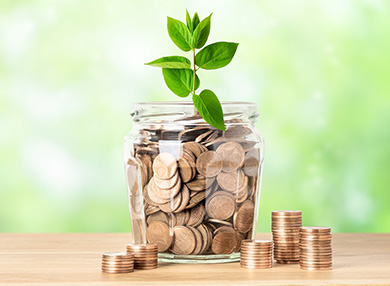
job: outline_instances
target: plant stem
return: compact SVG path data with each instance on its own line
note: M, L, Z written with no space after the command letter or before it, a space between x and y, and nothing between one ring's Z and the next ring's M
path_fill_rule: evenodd
M195 49L196 48L192 49L193 53L193 87L192 94L195 95L195 86L196 74L195 59Z

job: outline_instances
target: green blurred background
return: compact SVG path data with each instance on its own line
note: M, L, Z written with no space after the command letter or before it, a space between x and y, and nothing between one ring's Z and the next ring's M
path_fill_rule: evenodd
M180 100L166 89L160 70L142 65L163 55L177 54L178 50L167 36L166 15L184 20L186 7L191 13L198 11L202 19L213 11L210 42L222 40L240 42L236 56L228 67L217 71L201 71L202 85L214 90L221 100L257 101L260 118L257 126L266 138L266 153L258 230L270 231L270 211L280 209L299 209L304 211L304 225L330 225L334 232L390 232L390 1L371 0L276 1L272 0L214 1L146 1L2 0L0 4L0 232L128 232L130 224L122 159L123 136L131 129L130 112L134 101Z

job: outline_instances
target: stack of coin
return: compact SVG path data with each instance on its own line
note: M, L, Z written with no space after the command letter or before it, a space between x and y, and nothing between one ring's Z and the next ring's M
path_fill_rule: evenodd
M332 270L332 256L331 235L331 228L327 227L302 227L300 234L300 265L301 269L310 270Z
M133 144L133 149L126 161L131 213L136 236L143 242L145 228L147 243L158 244L158 252L166 252L178 255L225 254L240 250L241 240L252 237L252 227L255 220L255 211L256 193L262 157L256 135L247 124L237 121L227 123L225 132L194 122L203 118L190 117L169 126L160 125L150 126L140 131L138 141ZM139 188L142 188L143 206L139 206L141 202ZM144 228L138 224L145 217L146 223ZM140 210L144 210L145 215L140 215Z
M241 267L246 268L254 269L267 268L272 268L272 252L273 246L272 241L268 240L243 240L241 246Z
M299 263L299 237L300 229L302 225L302 211L272 211L272 231L274 247L274 257L277 263L281 263L285 264L290 263Z
M134 258L133 254L129 253L103 253L102 258L102 272L115 274L116 273L129 273L134 271Z
M134 269L140 269L142 270L153 269L157 268L157 262L158 246L155 244L127 244L127 253L133 254L134 256Z

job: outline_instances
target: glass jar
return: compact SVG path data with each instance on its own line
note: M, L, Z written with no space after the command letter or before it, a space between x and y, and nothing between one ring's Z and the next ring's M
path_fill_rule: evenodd
M190 102L151 102L133 104L133 128L124 138L126 180L127 180L133 243L154 243L158 245L159 261L179 263L215 263L239 261L241 240L255 238L260 194L262 166L264 151L264 139L255 126L258 116L256 103L242 102L222 102L226 131L221 131L208 125Z

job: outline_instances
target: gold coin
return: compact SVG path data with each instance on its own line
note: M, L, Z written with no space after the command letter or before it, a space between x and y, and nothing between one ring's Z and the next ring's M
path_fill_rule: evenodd
M146 234L148 242L151 243L156 244L159 252L163 252L167 250L171 246L173 237L173 234L171 230L166 223L159 221L153 221L147 228Z
M200 174L207 177L213 177L217 175L221 172L222 166L222 160L218 153L214 151L206 151L208 152L204 152L197 158L196 163L196 168L199 173Z
M196 245L196 240L195 236L191 230L184 226L177 226L173 228L174 234L174 241L171 247L171 251L176 254L180 254L185 255L191 254L194 250Z
M236 212L233 218L233 224L234 226L239 232L244 233L248 232L251 228L253 226L254 216L255 207L252 201L248 200L245 200L240 206Z
M223 190L235 193L237 189L240 189L244 187L245 183L245 177L244 173L240 170L235 170L235 171L228 173L222 172L217 175L217 180L218 184Z
M220 156L222 159L223 165L222 170L225 172L232 172L236 170L242 166L244 162L245 156L245 152L243 148L239 143L232 141L230 141L219 146L216 151Z
M177 164L176 160L171 154L164 152L160 154L154 159L153 166L154 175L159 178L162 179L168 179L172 177L176 173L177 169Z
M221 232L214 236L213 241L211 247L212 251L216 254L229 254L233 252L237 243L235 234L230 232Z
M218 219L221 220L226 220L232 216L234 214L236 205L233 196L229 195L222 191L219 191L215 193L209 199L206 204L206 208L208 215L212 218Z

